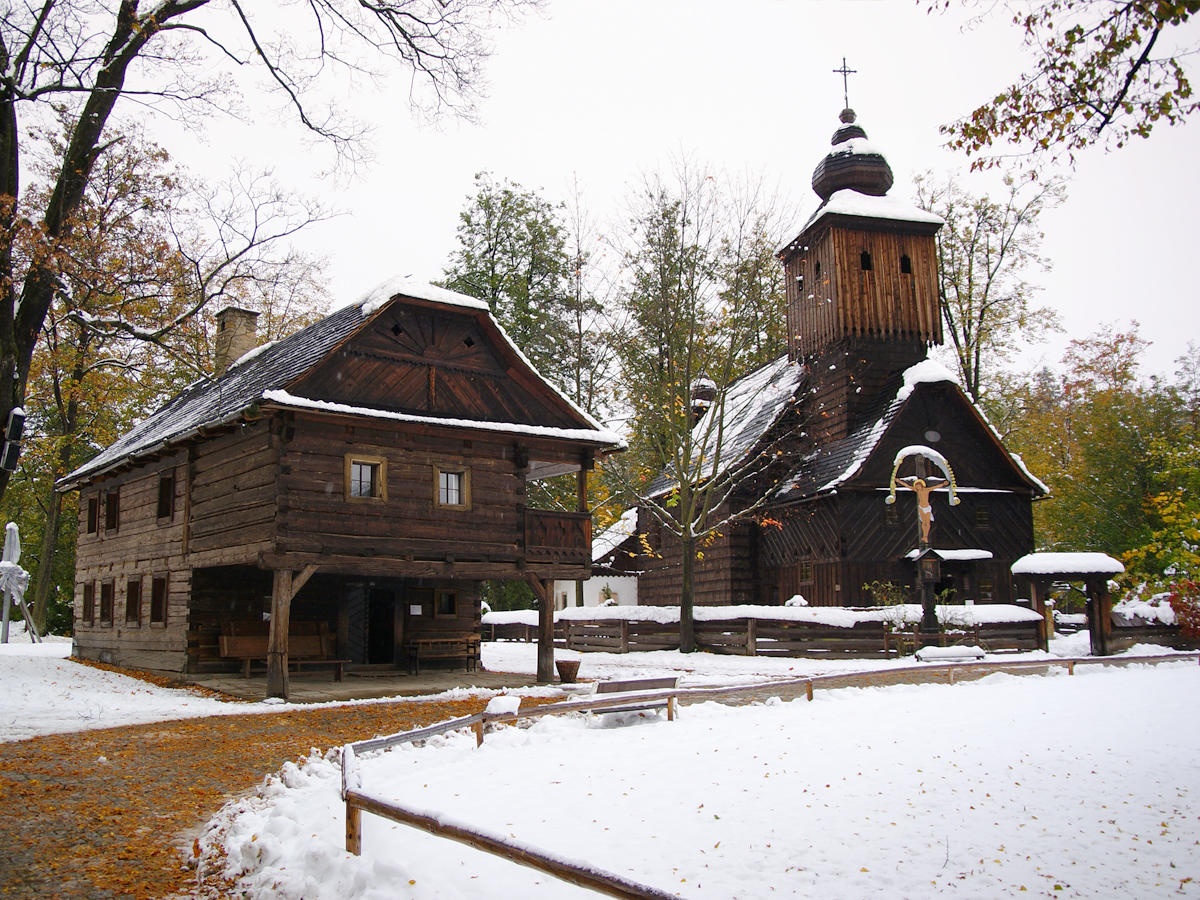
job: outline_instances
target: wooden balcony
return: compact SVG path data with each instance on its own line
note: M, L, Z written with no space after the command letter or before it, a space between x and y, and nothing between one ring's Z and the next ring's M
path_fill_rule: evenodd
M558 565L591 566L591 516L587 513L525 510L525 560L530 563L548 563Z

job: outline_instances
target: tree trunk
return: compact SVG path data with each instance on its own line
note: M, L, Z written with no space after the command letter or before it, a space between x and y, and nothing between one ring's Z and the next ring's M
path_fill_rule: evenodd
M54 584L54 564L57 554L62 501L62 497L51 484L37 570L31 593L31 612L33 620L39 634L45 634L48 608Z
M689 653L696 651L693 611L693 578L695 554L694 542L689 538L681 537L681 582L680 605L680 652Z

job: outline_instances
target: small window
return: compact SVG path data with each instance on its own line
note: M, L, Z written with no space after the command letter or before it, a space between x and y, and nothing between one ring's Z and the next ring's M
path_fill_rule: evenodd
M470 507L470 473L468 469L458 468L447 468L437 467L435 471L435 495L437 507L466 509Z
M157 519L170 521L173 517L175 501L175 480L174 471L161 473L159 477L157 503Z
M81 619L85 623L90 625L95 623L95 584L90 582L83 585L83 606Z
M992 578L988 576L979 577L979 598L981 602L992 602L994 593L994 582Z
M87 509L86 534L97 534L99 527L99 497L90 497L87 501Z
M100 608L100 624L105 625L111 625L113 622L113 611L115 592L115 585L113 581L106 581L101 583Z
M142 594L142 583L140 578L128 580L126 595L125 618L126 624L139 625L141 618Z
M897 508L898 504L893 503L884 506L885 525L889 527L897 527L900 523L899 512Z
M821 275L821 263L818 259L814 265L814 269L815 279L819 279Z
M865 271L869 271L873 269L873 265L871 255L869 251L863 250L860 255L860 259L861 269Z
M119 489L104 492L104 526L106 531L117 531L119 524Z
M797 581L801 584L809 584L813 582L813 565L811 561L804 561L797 564Z
M457 616L457 592L450 590L439 590L435 592L435 615L439 617L453 617Z
M163 577L155 577L152 581L152 585L150 609L150 623L155 624L162 624L166 622L167 616L167 579Z
M986 529L991 527L991 512L989 506L981 504L975 508L975 512L974 516L976 526L982 529Z
M906 254L900 257L900 270L901 274L912 274L912 265L910 257Z
M386 460L376 457L370 457L348 454L345 459L346 498L356 500L386 500Z

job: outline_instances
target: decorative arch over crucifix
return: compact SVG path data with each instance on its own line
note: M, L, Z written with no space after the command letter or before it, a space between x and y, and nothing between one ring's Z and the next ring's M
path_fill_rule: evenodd
M928 547L933 516L930 494L935 490L948 485L950 494L949 505L954 506L961 502L958 496L955 476L948 462L942 454L932 448L922 445L911 445L901 449L896 455L890 481L890 489L885 504L895 504L898 482L916 494L920 541L921 548ZM912 456L920 457L932 462L944 475L945 479L916 476L897 477L901 464Z

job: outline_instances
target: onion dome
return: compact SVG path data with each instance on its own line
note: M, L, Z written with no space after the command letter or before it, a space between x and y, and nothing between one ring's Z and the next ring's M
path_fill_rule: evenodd
M870 196L884 196L893 184L893 174L884 156L868 143L866 133L856 121L856 113L851 109L844 109L840 116L841 124L832 137L832 148L816 167L812 179L812 187L822 201L827 201L837 190L850 189Z

